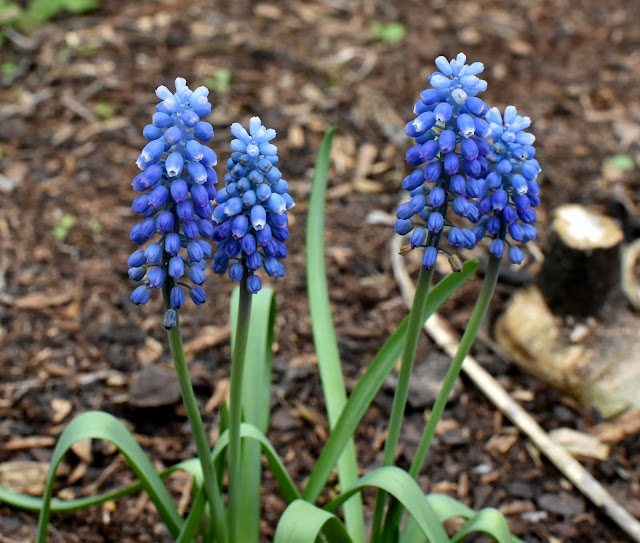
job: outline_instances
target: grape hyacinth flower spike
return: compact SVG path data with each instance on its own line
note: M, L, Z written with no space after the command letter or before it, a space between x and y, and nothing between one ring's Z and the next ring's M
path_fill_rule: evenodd
M278 162L277 147L269 142L276 137L275 130L264 128L259 117L250 118L248 133L240 123L234 123L230 130L236 138L231 143L232 153L227 165L228 172L225 176L225 187L218 192L213 217L217 224L211 238L216 241L218 249L213 258L211 268L220 275L227 271L232 280L239 281L246 277L246 285L249 292L256 293L261 289L261 281L255 272L262 267L269 276L282 277L286 270L280 260L287 256L287 248L285 244L289 237L287 210L295 205L288 191L288 184L276 166Z
M489 124L483 119L489 108L477 95L486 90L486 82L477 77L485 68L479 61L467 66L465 55L461 53L449 62L444 56L435 60L438 70L429 77L431 87L422 92L413 110L417 117L405 126L406 135L415 138L415 144L407 151L406 160L417 169L403 180L402 187L410 192L411 200L400 205L397 211L396 232L403 235L411 233L411 248L425 247L422 263L425 269L431 269L435 264L442 235L446 231L449 244L454 247L474 248L478 230L455 226L446 215L450 207L455 214L476 224L482 216L478 208L478 202L488 192L484 178L488 171L487 156L491 150L486 138L489 133Z
M144 128L143 134L148 141L137 160L137 165L143 171L135 177L132 184L134 190L142 193L133 201L132 210L145 218L131 229L130 239L139 245L143 245L159 234L159 239L151 241L145 248L134 251L128 258L130 279L145 282L136 288L130 297L134 304L146 304L152 296L152 289L163 289L167 311L163 322L167 328L175 327L177 320L177 310L185 303L185 288L196 305L204 303L206 296L201 286L205 280L206 259L212 257L211 244L207 241L213 233L212 215L217 179L213 166L218 162L215 152L206 145L214 136L212 125L200 119L211 112L207 88L203 86L191 91L182 77L175 80L176 93L172 93L166 86L157 87L156 94L160 100L151 123ZM185 283L187 277L192 284Z
M486 178L489 193L479 202L479 207L484 217L480 225L484 235L488 233L493 239L489 250L493 256L500 258L508 245L508 256L511 263L520 264L524 258L522 250L512 242L525 244L536 238L536 229L533 225L537 218L534 208L540 204L539 187L536 178L541 169L535 157L534 136L524 130L530 126L531 118L518 115L515 106L506 106L503 116L497 108L490 108L486 118L490 125L491 135L491 151L487 156L490 171Z

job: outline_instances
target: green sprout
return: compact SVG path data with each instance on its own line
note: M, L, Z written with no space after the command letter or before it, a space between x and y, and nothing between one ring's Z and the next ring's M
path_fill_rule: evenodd
M375 21L369 27L370 31L378 41L389 44L402 41L406 35L406 30L403 24L399 22L394 22L382 23Z
M231 75L231 71L225 68L219 68L214 71L213 75L205 77L203 81L203 85L219 93L227 93L230 91Z
M108 120L112 118L114 113L114 107L111 103L103 101L99 101L94 107L94 112L100 119L104 121Z
M64 241L72 227L76 224L76 219L74 215L67 213L65 213L57 220L55 222L52 229L52 233L55 238L60 241Z
M102 231L102 226L99 220L95 217L90 217L87 222L88 227L94 235L99 235Z

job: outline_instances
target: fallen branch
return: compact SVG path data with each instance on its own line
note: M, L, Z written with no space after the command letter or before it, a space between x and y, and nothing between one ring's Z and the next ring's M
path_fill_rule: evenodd
M500 384L477 363L471 356L467 356L462 367L463 371L496 407L513 422L556 467L562 474L592 502L601 509L624 531L636 542L640 543L640 522L627 512L593 476L561 446L554 442L538 424L519 404L514 401ZM434 313L425 324L425 330L448 355L453 357L457 351L459 343L456 333L444 319ZM410 308L414 292L413 284L399 254L402 237L395 235L391 243L391 258L393 272L405 302Z

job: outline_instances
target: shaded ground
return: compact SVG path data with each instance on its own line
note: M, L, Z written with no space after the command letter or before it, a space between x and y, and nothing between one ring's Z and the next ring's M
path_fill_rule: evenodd
M297 480L304 480L328 432L314 362L305 292L303 238L312 165L322 133L333 123L338 125L327 217L327 248L331 295L346 375L351 384L406 312L390 272L388 245L392 229L365 221L369 211L393 212L400 196L399 182L406 173L404 125L439 53L453 58L460 51L485 64L489 87L484 99L502 108L511 102L532 119L543 170L541 224L555 205L572 201L596 205L619 217L630 239L637 234L638 175L634 172L619 182L605 183L599 174L605 157L624 152L637 160L640 112L639 4L619 1L488 2L352 1L256 3L250 2L129 3L115 0L89 16L58 19L30 36L3 43L1 60L17 66L1 79L0 120L1 173L0 252L0 462L27 460L48 461L57 434L74 414L101 408L127 421L158 467L195 455L181 407L147 411L131 407L128 384L145 366L170 367L158 300L140 309L127 299L132 288L124 263L132 248L127 235L132 224L130 180L155 100L153 89L183 75L193 88L231 72L230 92L212 92L215 147L224 165L230 124L256 114L277 131L283 170L296 200L286 279L275 283L279 306L271 439ZM486 444L493 435L518 436L471 384L466 381L445 413L443 426L421 481L425 490L448 492L473 507L497 506L508 516L513 532L528 541L626 541L624 535L520 438L504 450ZM170 541L144 494L80 514L54 517L60 541ZM525 405L546 430L562 425L587 430L599 421L597 414L574 404L495 355L480 342L476 356L511 391L527 391ZM587 462L588 468L636 517L640 515L639 439L631 435L614 447L608 460ZM69 455L69 474L59 479L68 496L79 495L107 469L109 474L91 490L104 490L132 479L129 470L106 444L94 443L91 458ZM202 407L223 393L230 355L223 332L217 345L195 344L191 357ZM209 324L224 330L230 281L213 276L205 283L209 301L201 310L185 308L183 329L186 341L210 336ZM357 435L362 467L378 466L392 392L382 392ZM22 541L30 539L34 516L0 505L0 535ZM417 401L409 412L400 464L408 462L419 436L425 406ZM478 285L477 281L449 303L443 314L462 329ZM285 504L267 480L264 533L270 535ZM401 43L383 43L371 29L371 24L401 21L408 33ZM495 315L513 291L513 283L500 283L493 308ZM420 361L435 363L440 355L423 339ZM209 408L204 419L215 435L216 414ZM173 480L172 488L180 497L185 481ZM76 220L64 233L64 221Z

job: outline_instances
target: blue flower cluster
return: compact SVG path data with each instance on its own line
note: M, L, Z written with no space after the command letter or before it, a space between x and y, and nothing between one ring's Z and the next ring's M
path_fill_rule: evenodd
M143 134L148 141L137 160L137 165L143 171L135 177L132 184L134 190L143 193L133 200L132 210L145 218L131 229L130 239L141 246L158 234L160 238L133 252L128 259L129 277L136 281L147 280L133 291L130 299L136 304L148 303L153 290L166 287L169 295L170 308L165 316L165 327L175 326L177 316L176 312L185 302L185 288L189 291L191 299L197 304L205 303L206 293L201 287L205 280L206 259L212 256L211 244L202 238L210 239L214 229L211 218L213 211L212 201L216 196L217 175L213 168L217 163L216 153L201 142L208 143L214 136L212 125L200 119L211 112L207 87L200 87L192 92L181 77L175 80L176 93L172 92L164 86L157 87L156 94L161 101L157 106L151 123L144 128ZM183 282L186 274L193 285Z
M276 137L275 130L264 128L259 117L254 117L250 119L248 131L238 123L232 124L231 131L236 138L231 143L232 154L227 164L228 172L225 176L225 187L220 190L216 197L217 206L212 216L217 224L211 238L216 241L218 249L213 258L211 267L216 273L223 274L228 270L232 280L239 281L245 277L248 291L255 293L261 289L261 282L255 272L263 266L268 276L281 277L286 271L280 260L287 256L287 248L285 244L289 237L287 210L295 205L288 191L288 185L275 165L278 164L277 147L269 142Z
M536 238L537 232L533 224L537 218L534 208L540 204L539 187L536 178L541 169L535 157L534 136L524 131L531 123L530 117L518 116L515 106L506 106L503 117L497 108L490 108L486 118L490 125L492 149L487 157L490 165L490 172L486 178L490 192L479 202L478 207L484 216L480 224L493 238L489 252L500 258L504 253L507 234L512 241L525 244ZM511 262L520 264L524 258L522 250L517 245L510 245L508 255Z
M417 168L403 180L402 187L410 192L411 200L398 206L395 231L403 235L411 233L410 242L412 248L425 247L422 261L423 267L429 269L435 264L442 236L446 232L451 247L472 249L489 231L493 236L492 253L498 257L500 243L504 247L506 231L514 241L525 242L535 237L535 229L519 225L496 228L496 220L488 216L492 211L495 217L506 209L505 225L513 225L518 220L528 225L535 220L535 213L530 209L536 204L537 192L535 177L540 169L533 157L532 136L521 131L529 125L509 106L504 125L497 110L491 110L477 95L487 89L487 82L477 77L484 69L483 63L466 64L466 56L461 53L451 61L441 56L435 60L438 70L428 78L432 88L422 92L413 110L417 117L406 125L405 132L416 142L407 152L406 161ZM475 225L471 228L457 226L446 216L449 208L458 216ZM512 262L521 262L522 251L513 246L509 252ZM513 205L506 205L509 196Z

